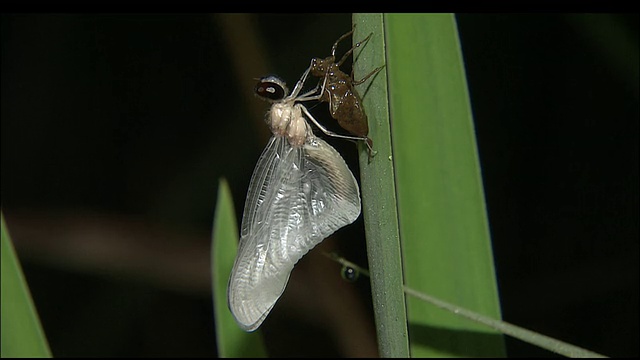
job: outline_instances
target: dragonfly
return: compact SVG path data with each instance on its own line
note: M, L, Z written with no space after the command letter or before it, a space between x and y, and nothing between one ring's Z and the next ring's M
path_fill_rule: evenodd
M241 236L237 253L229 280L227 294L229 308L240 328L249 332L256 330L263 322L285 290L291 272L298 261L309 251L337 230L355 221L360 214L361 204L358 184L340 154L324 140L315 136L307 120L311 120L319 129L324 129L301 103L317 97L317 89L300 94L310 71L310 66L303 74L290 94L283 80L275 76L259 78L255 91L258 96L273 103L265 119L273 134L259 158L251 178L241 225Z

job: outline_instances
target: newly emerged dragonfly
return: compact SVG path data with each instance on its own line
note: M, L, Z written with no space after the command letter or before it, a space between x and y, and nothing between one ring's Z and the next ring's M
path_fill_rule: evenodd
M313 134L307 118L323 129L300 102L316 97L316 89L299 96L310 69L308 67L290 95L283 81L273 75L260 79L256 88L257 95L273 103L266 120L273 134L259 159L251 179L244 209L239 247L228 284L228 305L239 326L246 331L254 331L259 327L284 291L293 267L302 256L338 229L353 222L359 216L361 207L358 183L338 152L326 142Z
M344 54L342 58L337 62L335 55L338 44L353 33L356 27L336 40L332 47L330 56L325 58L312 58L310 74L315 77L321 78L322 85L319 97L319 101L328 102L332 117L337 120L340 126L356 136L360 140L364 140L368 147L370 155L373 152L371 139L367 136L369 131L367 117L362 106L362 101L354 87L361 84L374 75L382 69L384 65L373 70L361 79L357 81L353 79L353 72L349 76L339 68L353 51L369 40L373 33L369 34L366 38L360 41Z

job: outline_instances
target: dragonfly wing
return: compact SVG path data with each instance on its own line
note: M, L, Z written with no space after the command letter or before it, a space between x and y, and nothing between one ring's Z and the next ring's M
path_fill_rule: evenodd
M273 137L261 155L251 180L243 217L239 248L228 285L228 301L230 309L240 326L248 332L258 328L283 292L295 263L312 248L338 229L353 222L360 215L360 197L357 182L337 151L321 139L310 136L303 147L292 147L284 137Z

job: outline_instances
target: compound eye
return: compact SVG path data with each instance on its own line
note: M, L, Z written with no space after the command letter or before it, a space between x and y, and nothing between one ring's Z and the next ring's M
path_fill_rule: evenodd
M261 97L272 101L276 101L284 99L288 94L288 89L284 81L279 78L275 76L271 75L271 76L264 77L258 80L255 90L256 95Z

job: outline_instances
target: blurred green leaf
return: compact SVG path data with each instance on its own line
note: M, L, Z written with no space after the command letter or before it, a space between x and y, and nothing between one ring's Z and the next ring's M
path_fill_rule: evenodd
M237 226L232 198L227 181L221 178L219 185L217 202L215 211L212 238L212 270L214 313L218 351L219 357L267 357L260 330L248 333L239 328L227 305L227 284L237 251L238 237Z
M51 357L51 353L43 331L26 282L9 236L3 214L0 214L1 220L1 341L0 353L3 358L8 357Z

